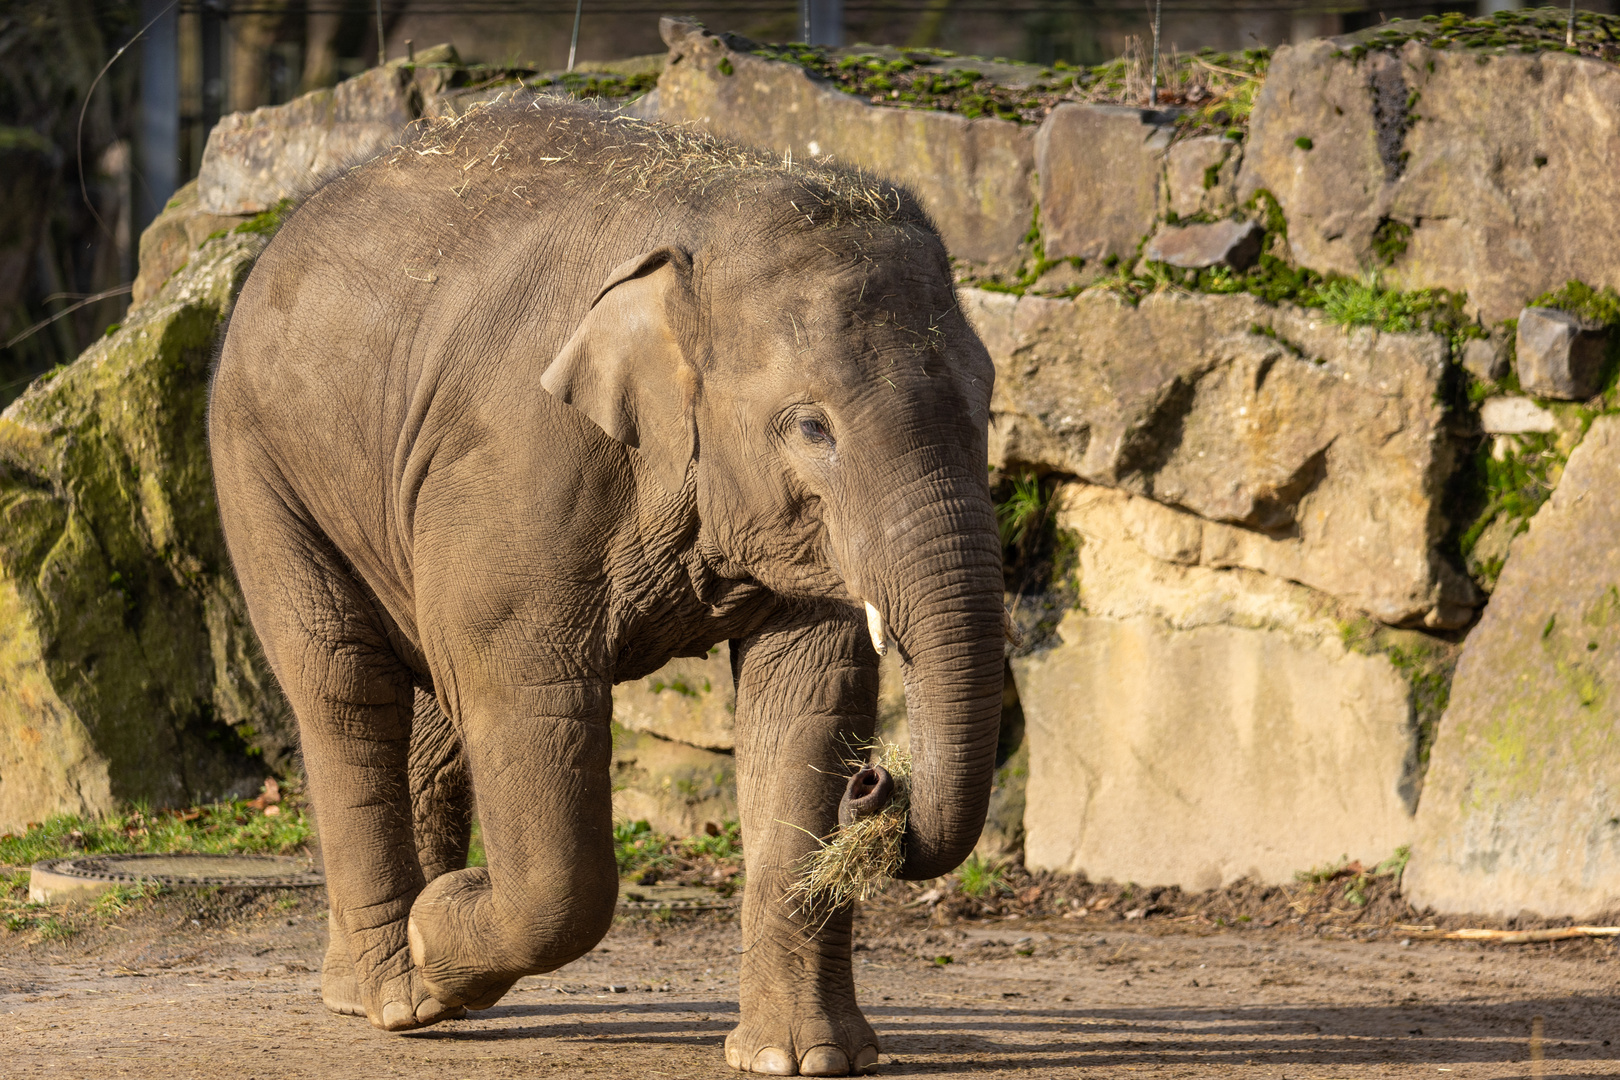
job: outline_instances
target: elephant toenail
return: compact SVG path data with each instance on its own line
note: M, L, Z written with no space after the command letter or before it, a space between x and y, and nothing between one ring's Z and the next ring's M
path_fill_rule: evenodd
M389 1001L382 1010L382 1028L392 1031L417 1026L414 1011L401 1001Z
M725 1049L725 1056L727 1064L735 1070L741 1071L743 1068L742 1060L740 1052L733 1046L728 1044Z
M806 1076L843 1076L849 1073L849 1060L843 1049L830 1045L820 1045L813 1047L804 1054L800 1063L800 1074Z
M750 1070L755 1073L774 1075L794 1075L797 1071L792 1057L782 1049L775 1047L767 1047L755 1053Z
M879 1052L877 1046L867 1045L860 1050L856 1056L853 1068L853 1072L864 1072L874 1069L878 1062Z

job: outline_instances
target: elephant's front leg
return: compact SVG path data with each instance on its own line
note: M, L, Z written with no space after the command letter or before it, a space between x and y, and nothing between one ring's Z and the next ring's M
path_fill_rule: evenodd
M861 622L844 608L797 612L795 617L732 645L737 676L736 741L738 791L748 876L744 899L739 1026L726 1038L727 1063L740 1070L783 1075L841 1075L869 1070L878 1060L878 1039L856 1004L851 961L852 910L808 912L786 894L819 837L832 832L850 761L874 734L878 667Z

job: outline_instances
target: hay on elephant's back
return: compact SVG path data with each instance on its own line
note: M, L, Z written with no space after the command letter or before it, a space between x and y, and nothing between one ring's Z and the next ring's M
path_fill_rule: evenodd
M840 825L821 847L806 858L799 878L786 892L802 911L831 911L876 894L887 880L899 875L903 860L902 842L907 826L912 761L907 747L881 742L873 763L883 766L894 780L894 792L888 804L880 812L847 825Z

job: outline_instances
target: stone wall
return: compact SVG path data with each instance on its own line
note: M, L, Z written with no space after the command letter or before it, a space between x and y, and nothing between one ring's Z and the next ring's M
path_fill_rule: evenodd
M1007 594L1027 644L1010 652L1003 752L982 852L1089 875L1198 888L1246 876L1273 882L1342 857L1377 861L1411 844L1414 894L1445 909L1588 911L1620 894L1603 793L1614 757L1606 739L1608 532L1596 494L1615 459L1607 380L1620 308L1616 247L1617 68L1589 57L1432 49L1384 28L1381 45L1327 40L1278 50L1247 122L1229 131L1187 126L1178 112L1063 101L1034 123L962 116L855 97L732 36L665 19L669 57L656 93L603 108L706 128L792 158L835 159L907 183L937 221L960 266L962 302L997 363L990 464L998 482L1038 483L1045 561ZM72 509L90 486L70 482L75 430L114 430L107 396L49 408L81 420L25 421L95 370L118 384L165 354L130 352L202 293L217 323L255 235L229 231L393 139L412 117L457 112L517 88L470 83L448 54L426 64L389 66L290 105L227 119L211 136L202 176L147 233L131 325L5 415L0 444L14 488L2 570L12 673L0 696L0 819L103 804L122 795L183 799L248 782L252 749L285 766L291 740L214 554L213 519L188 518L192 546L162 546L139 468L98 520L141 522L126 561L176 598L125 621L135 642L154 611L210 628L191 676L168 669L137 680L177 740L170 779L139 779L114 731L143 731L101 686L102 645L60 646L104 615L105 598L58 589L40 568L73 554L72 576L100 574ZM724 648L615 689L615 814L681 833L734 814L729 659ZM178 420L153 460L196 483L207 463ZM884 731L905 738L904 698L893 667L884 669ZM212 758L186 740L204 719L239 740ZM52 792L50 807L14 802L23 789ZM1568 458L1570 479L1537 514ZM1457 301L1392 291L1451 289Z
M1186 127L1175 111L1061 102L1037 124L949 116L851 96L732 37L666 20L671 60L659 90L661 115L797 156L832 157L906 182L935 217L962 266L962 301L997 363L990 461L1001 477L1042 476L1059 526L1078 546L1071 579L1007 597L1033 643L1011 662L1026 728L1025 856L1030 865L1193 888L1248 875L1273 882L1345 856L1375 861L1415 842L1414 871L1439 850L1417 828L1431 753L1438 778L1458 770L1456 742L1441 719L1459 650L1524 528L1600 401L1606 322L1571 292L1537 301L1575 278L1598 290L1620 285L1620 248L1612 243L1620 160L1620 68L1552 51L1429 49L1402 29L1278 49L1247 123L1228 132ZM1445 307L1398 290L1443 289L1459 296L1449 315L1404 320L1401 333L1324 295ZM984 201L985 145L1017 148L999 158L998 201ZM1025 234L1026 186L1033 190L1038 233ZM1434 902L1467 906L1462 886ZM927 153L907 149L926 130Z

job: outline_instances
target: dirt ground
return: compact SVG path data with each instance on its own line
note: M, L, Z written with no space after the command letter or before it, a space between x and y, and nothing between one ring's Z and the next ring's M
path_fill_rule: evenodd
M1278 1078L1620 1076L1620 1015L1614 946L1594 941L1511 947L1434 942L1387 934L1368 941L1301 927L1235 928L1172 920L1024 916L944 920L920 911L892 910L862 916L856 968L862 1003L883 1041L882 1075ZM389 1035L323 1010L317 992L326 918L320 889L202 898L173 895L57 942L0 933L0 1077L228 1077L240 1080L346 1077L502 1078L562 1072L650 1078L726 1078L721 1041L735 1022L737 923L729 912L621 919L597 951L552 975L524 979L498 1007L409 1035ZM1539 1015L1544 1038L1531 1039Z

